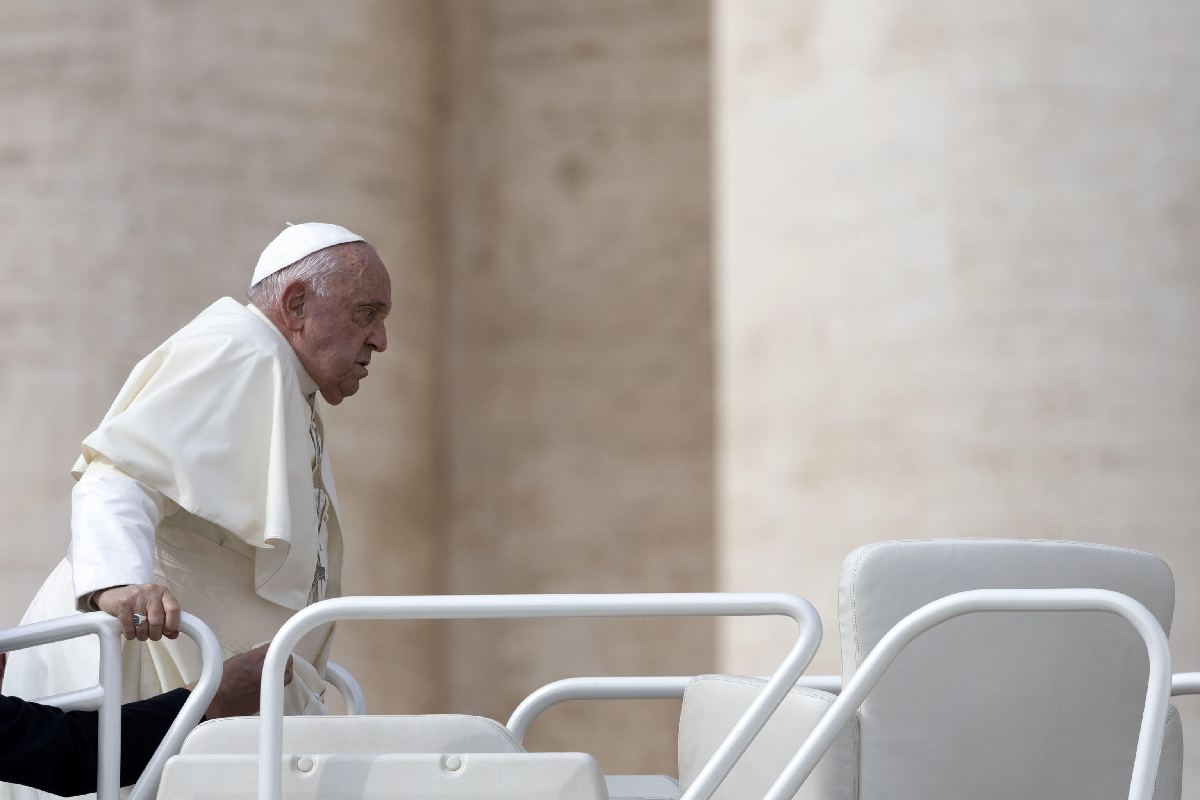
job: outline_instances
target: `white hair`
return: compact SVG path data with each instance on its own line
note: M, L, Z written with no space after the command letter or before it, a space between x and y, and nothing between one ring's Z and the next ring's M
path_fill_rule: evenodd
M335 252L336 245L315 251L287 267L264 278L247 290L247 297L253 305L265 312L275 308L279 303L285 288L292 283L298 281L303 282L307 288L320 298L326 296L331 276L339 266L339 260Z

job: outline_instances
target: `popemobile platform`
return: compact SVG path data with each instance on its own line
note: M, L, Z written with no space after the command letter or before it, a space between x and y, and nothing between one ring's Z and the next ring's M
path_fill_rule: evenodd
M799 595L752 593L346 597L316 603L295 614L275 636L264 664L260 716L198 722L220 682L220 646L202 620L184 613L182 628L203 653L203 676L129 797L133 800L311 800L710 800L949 800L1108 800L1179 800L1182 796L1183 731L1171 697L1200 693L1200 672L1172 672L1168 640L1175 600L1171 568L1158 557L1133 550L1073 542L1005 540L933 540L872 543L850 553L841 568L837 626L842 658L842 675L806 675L825 629L812 605ZM282 717L283 671L288 655L308 630L334 620L683 616L787 616L795 622L794 643L772 676L723 675L571 678L543 686L520 703L506 722L464 715L372 716L353 676L332 662L327 679L346 699L347 716ZM682 698L676 775L605 775L588 753L527 751L522 742L538 714L562 700ZM13 650L77 636L96 635L101 642L98 686L40 702L100 710L99 800L118 799L120 626L115 618L96 612L0 631L0 650Z

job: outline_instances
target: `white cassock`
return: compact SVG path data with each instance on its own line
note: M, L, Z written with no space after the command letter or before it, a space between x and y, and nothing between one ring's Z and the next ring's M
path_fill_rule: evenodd
M342 545L333 478L323 444L315 384L277 328L256 309L223 297L136 365L99 428L83 441L82 454L72 471L78 481L72 495L72 542L70 554L54 570L34 598L22 624L83 611L93 591L121 584L158 582L168 587L183 608L211 626L228 657L267 641L294 612L314 601L340 595ZM98 672L98 647L91 637L10 653L4 693L30 699L95 685ZM199 652L185 634L172 641L122 643L123 702L149 697L187 684L199 678ZM285 695L285 713L325 714L323 674L334 634L332 624L309 633L295 652L294 678ZM0 798L50 796L0 784Z

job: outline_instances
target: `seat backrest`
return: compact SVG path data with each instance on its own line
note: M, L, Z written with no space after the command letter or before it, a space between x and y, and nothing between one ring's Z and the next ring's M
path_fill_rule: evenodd
M526 753L502 724L482 717L449 714L393 716L290 716L283 719L284 768L282 778L283 796L293 800L316 798L323 800L402 800L508 798L527 800L606 800L609 795L595 758L581 753ZM207 721L190 733L180 754L168 761L158 795L163 800L252 800L257 797L258 749L261 720L255 716Z
M713 800L743 800L762 797L835 699L832 694L804 688L794 688L786 697L713 796ZM679 728L679 766L680 788L686 790L765 685L764 679L727 675L704 675L693 679L685 690ZM806 783L795 796L799 800L857 800L858 748L858 723L851 720Z
M608 800L609 796L598 764L590 755L579 753L402 753L396 754L318 755L287 758L283 767L281 796L290 800L522 800ZM177 755L166 764L158 796L159 800L257 800L258 759L256 755Z
M493 720L475 716L446 714L442 715L354 716L288 716L283 719L283 752L291 754L480 753L516 753L524 751L505 727ZM209 754L214 755L252 754L258 753L261 720L256 717L232 717L205 722L192 731L185 741L181 752L185 755Z
M998 612L972 614L949 621L919 637L899 656L861 708L860 792L862 800L1060 798L1126 798L1147 682L1148 664L1142 639L1123 619L1101 612ZM1070 542L1002 540L889 541L858 548L844 562L840 585L840 629L844 681L849 679L884 634L907 614L936 599L959 591L988 588L1102 588L1126 594L1146 606L1168 632L1173 611L1174 587L1171 571L1161 559L1133 550ZM1168 726L1168 752L1179 728Z

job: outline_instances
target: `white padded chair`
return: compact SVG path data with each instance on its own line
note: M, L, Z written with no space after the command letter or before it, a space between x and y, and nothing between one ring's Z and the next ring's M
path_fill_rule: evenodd
M1148 676L1147 654L1142 640L1122 619L1100 612L977 613L950 621L920 636L896 660L796 797L808 800L1123 800L1127 794ZM881 638L907 614L943 596L972 589L1100 588L1126 594L1144 605L1169 633L1174 601L1173 576L1164 561L1134 550L1067 542L999 540L891 541L860 547L844 561L839 589L843 683L848 681ZM716 798L735 800L763 796L834 696L810 690L796 690L719 789ZM759 680L704 675L688 686L680 728L680 782L683 789L738 714L757 693ZM1183 738L1178 713L1170 708L1155 789L1155 800L1180 800Z
M493 720L477 716L440 714L436 715L292 717L284 718L283 749L288 754L283 775L285 798L345 797L354 800L399 796L395 787L404 786L403 798L519 798L529 800L675 800L678 796L678 782L666 776L603 776L591 755L576 753L527 753L504 726ZM168 762L158 795L165 800L243 800L252 796L257 774L258 718L242 717L204 722L189 735L179 755Z
M480 716L442 715L325 717L285 717L282 742L286 754L283 772L283 796L292 800L371 800L397 797L448 800L491 798L497 800L609 800L604 779L593 757L579 753L527 754L501 724ZM243 717L209 721L197 727L187 739L180 754L167 762L158 796L170 800L243 800L254 797L258 771L257 749L260 726L258 718Z

